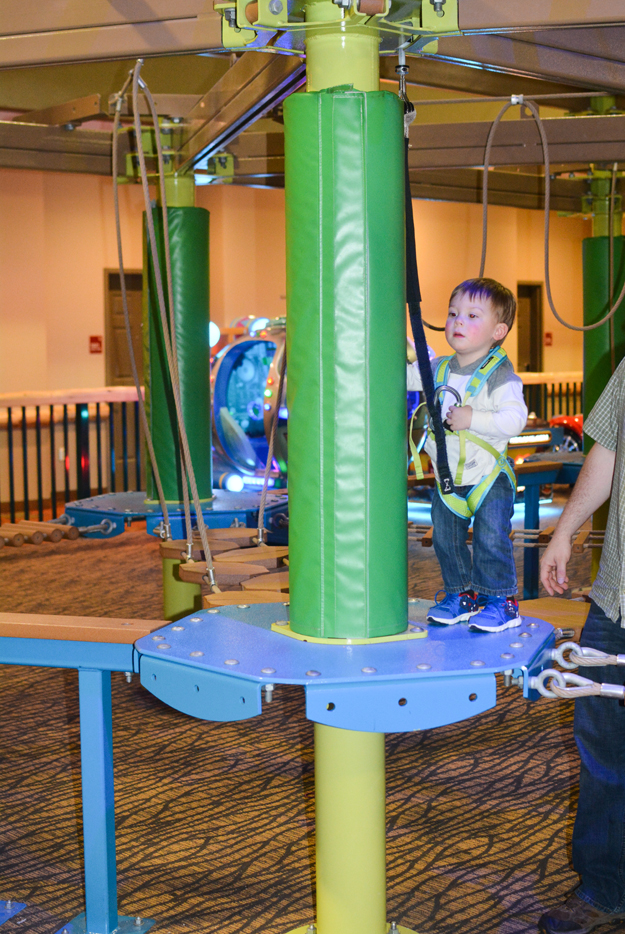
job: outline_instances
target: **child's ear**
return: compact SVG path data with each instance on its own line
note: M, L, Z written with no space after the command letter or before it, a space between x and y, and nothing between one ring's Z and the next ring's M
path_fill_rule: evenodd
M502 322L499 322L494 331L493 335L493 339L497 341L502 341L507 335L509 331L508 325Z

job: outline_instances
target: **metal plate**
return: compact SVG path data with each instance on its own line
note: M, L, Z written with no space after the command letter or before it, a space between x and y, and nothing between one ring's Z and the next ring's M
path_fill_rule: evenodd
M154 920L128 916L119 916L118 921L118 925L112 934L144 934L151 929L156 922ZM55 934L87 934L86 919L84 912L75 917L60 928Z
M142 655L221 673L256 682L306 684L385 681L409 677L417 679L491 673L528 666L546 643L553 639L553 626L541 620L525 618L522 627L497 634L471 633L465 623L449 627L428 626L428 638L413 641L353 646L325 646L291 639L270 631L271 623L288 618L288 604L278 602L245 607L227 606L215 612L204 610L164 627L137 641L136 648ZM242 591L240 600L244 605L245 595Z
M166 704L190 716L220 722L229 722L247 719L262 713L261 684L255 684L204 669L192 668L187 671L186 666L173 665L161 658L144 658L140 662L140 680L144 687Z
M20 912L26 907L26 903L23 903L10 900L6 900L0 901L0 925L4 924L7 921L12 918Z

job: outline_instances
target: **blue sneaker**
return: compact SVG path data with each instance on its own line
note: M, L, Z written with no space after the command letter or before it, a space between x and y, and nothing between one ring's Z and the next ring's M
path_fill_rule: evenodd
M479 612L480 608L476 594L472 591L455 594L447 594L443 589L435 595L436 604L428 610L427 620L444 625L451 625L468 619ZM446 594L439 602L438 598L439 594Z
M478 620L472 622L469 627L470 631L479 632L496 633L521 626L523 621L519 614L518 603L515 597L489 596L486 600L486 604L480 613Z

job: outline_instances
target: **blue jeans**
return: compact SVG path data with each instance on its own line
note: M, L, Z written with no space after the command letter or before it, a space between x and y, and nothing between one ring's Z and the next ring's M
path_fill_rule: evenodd
M466 543L470 520L459 517L444 505L438 489L432 500L433 545L441 568L445 590L449 593L460 593L471 589L488 596L514 596L517 592L516 566L514 562L512 542L509 537L514 505L515 493L507 476L501 473L497 478L473 518L473 559ZM466 496L473 487L466 486L455 488L459 495Z
M579 800L573 835L573 866L583 879L577 895L604 912L625 912L625 708L619 700L599 697L584 697L575 701L574 734L581 760ZM593 601L580 643L613 654L625 654L625 629L608 618ZM580 674L597 682L625 684L625 668L611 666L607 667L581 667Z

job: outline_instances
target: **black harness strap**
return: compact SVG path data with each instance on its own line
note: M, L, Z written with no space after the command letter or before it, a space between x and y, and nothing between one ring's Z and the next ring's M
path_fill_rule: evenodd
M429 421L434 433L437 453L436 463L442 494L454 493L454 486L448 461L445 436L439 405L435 397L435 387L421 312L421 298L416 253L414 222L410 186L408 156L409 139L405 138L405 212L406 234L406 277L407 303L419 369L429 415Z

